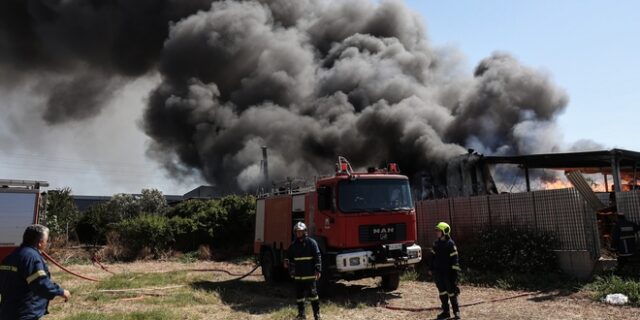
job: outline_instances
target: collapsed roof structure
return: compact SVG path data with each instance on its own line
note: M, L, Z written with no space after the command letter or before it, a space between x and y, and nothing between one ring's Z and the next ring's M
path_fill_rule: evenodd
M484 156L483 161L488 165L510 164L519 166L524 170L527 186L527 191L531 191L531 187L529 173L529 169L552 169L566 171L579 171L583 173L590 174L600 173L604 175L605 187L606 191L609 191L608 175L612 175L614 191L621 192L623 185L622 180L625 180L635 188L638 174L638 169L640 169L640 152L632 151L621 149L580 152L539 154L512 156Z

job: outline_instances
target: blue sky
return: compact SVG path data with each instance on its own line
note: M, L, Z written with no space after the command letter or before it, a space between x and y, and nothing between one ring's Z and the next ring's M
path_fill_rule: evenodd
M556 84L565 89L570 97L568 108L559 121L566 142L573 142L580 139L591 139L607 146L640 150L640 141L637 137L636 123L640 114L640 97L638 90L640 83L640 1L602 1L588 0L538 1L459 0L455 1L407 0L407 4L423 16L431 42L437 46L455 46L467 56L469 68L473 68L478 61L496 51L505 51L512 54L525 64L548 72Z

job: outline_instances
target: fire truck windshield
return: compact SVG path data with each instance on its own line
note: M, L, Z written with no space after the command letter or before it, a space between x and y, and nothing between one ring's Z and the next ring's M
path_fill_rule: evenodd
M378 212L411 210L413 206L408 180L396 179L358 179L356 180L344 180L339 183L338 194L338 204L341 211L346 213L361 212Z

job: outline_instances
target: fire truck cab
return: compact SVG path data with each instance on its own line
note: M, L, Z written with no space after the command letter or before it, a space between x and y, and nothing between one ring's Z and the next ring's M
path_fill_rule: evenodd
M382 277L382 286L385 290L392 291L398 288L400 272L407 267L421 261L422 255L421 248L416 243L416 214L407 177L399 173L397 165L393 164L382 170L370 169L365 172L354 172L347 160L340 156L334 175L317 179L313 187L283 188L258 197L257 204L254 252L260 260L263 274L267 282L285 280L288 276L283 264L289 245L295 240L292 228L295 223L302 221L308 226L309 236L316 240L322 252L323 266L320 286L338 280L355 280L370 277Z

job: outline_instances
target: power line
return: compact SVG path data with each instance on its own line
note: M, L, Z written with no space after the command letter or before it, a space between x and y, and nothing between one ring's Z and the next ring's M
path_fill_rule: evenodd
M96 166L68 167L64 167L41 164L18 163L4 162L0 163L0 167L3 167L16 169L35 170L42 171L42 170L76 174L97 173L105 175L141 176L149 176L158 170L142 170L131 168L111 168Z
M6 153L1 153L0 157L5 157L23 159L29 159L39 161L59 162L74 163L83 163L100 164L118 166L120 166L137 167L135 166L146 167L150 165L147 163L136 163L120 161L115 161L99 159L75 158L69 158L49 155L35 154L28 154L14 153L10 154Z

